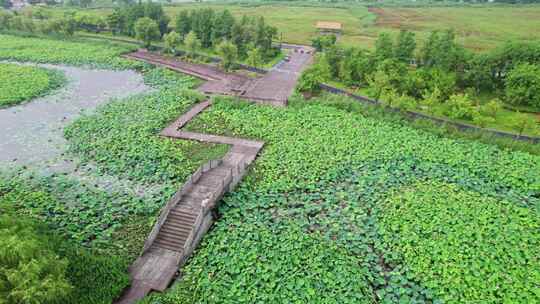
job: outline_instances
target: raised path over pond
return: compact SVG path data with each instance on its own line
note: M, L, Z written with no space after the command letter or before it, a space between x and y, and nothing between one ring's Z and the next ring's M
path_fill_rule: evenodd
M230 149L223 159L211 161L198 169L175 194L161 211L152 231L146 241L142 254L130 268L131 283L117 303L122 304L134 304L152 291L164 291L175 277L179 268L185 263L213 222L212 210L226 192L231 191L243 177L248 167L256 158L265 143L260 141L183 131L183 127L196 116L210 106L211 102L207 100L196 105L163 130L160 135L173 138L231 145ZM252 101L279 106L287 106L287 99L292 94L301 73L312 61L313 49L309 47L291 48L289 60L282 62L270 70L256 78L250 78L246 76L232 73L226 73L213 66L184 62L158 54L140 50L124 57L140 60L194 76L208 81L198 88L206 94L232 95Z
M172 138L193 140L231 145L230 149L223 159L211 161L198 169L176 193L162 210L158 219L144 246L143 253L130 268L131 285L117 303L126 304L135 303L152 291L164 291L175 277L179 267L185 263L213 222L212 210L225 193L234 189L245 173L247 168L256 158L264 143L259 141L182 131L181 128L202 111L211 105L210 101L205 101L196 105L168 127L161 132L161 136Z

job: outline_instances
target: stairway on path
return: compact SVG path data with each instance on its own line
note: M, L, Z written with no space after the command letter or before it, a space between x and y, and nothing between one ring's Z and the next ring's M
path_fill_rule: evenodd
M135 303L152 291L164 291L176 275L178 268L185 263L213 222L212 210L226 192L233 190L245 173L248 166L254 161L264 144L263 142L244 139L182 131L180 129L194 117L212 104L208 101L203 101L192 108L161 132L161 136L184 139L232 145L230 149L222 159L209 161L190 176L184 185L169 201L161 211L158 219L145 243L142 254L129 269L132 281L131 285L117 303L126 304Z

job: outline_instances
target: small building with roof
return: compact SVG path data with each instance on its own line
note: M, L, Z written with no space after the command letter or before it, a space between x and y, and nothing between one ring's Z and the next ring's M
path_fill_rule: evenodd
M318 21L316 24L316 28L318 29L321 34L329 34L327 33L336 34L341 34L343 30L343 26L342 23L338 22L324 21Z

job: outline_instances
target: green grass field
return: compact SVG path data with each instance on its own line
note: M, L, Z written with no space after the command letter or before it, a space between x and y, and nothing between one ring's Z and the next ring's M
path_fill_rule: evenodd
M357 4L337 5L333 7L314 4L310 5L289 3L284 4L276 3L267 4L263 3L251 3L247 4L231 3L184 3L166 7L166 11L172 18L181 10L208 7L219 9L227 8L236 16L264 16L269 23L277 27L285 42L309 44L311 39L318 34L314 24L318 21L335 21L343 23L344 32L340 40L342 44L368 47L372 47L378 34L385 31L396 32L400 29L407 29L415 32L421 38L426 37L432 30L454 28L460 40L466 47L476 50L484 50L492 48L509 39L518 40L531 40L540 38L540 31L534 30L540 28L540 5L504 6L489 6L485 5L469 6L404 8L393 7L370 8ZM106 15L113 9L93 9L86 11L90 14ZM63 13L63 9L54 9L57 14Z

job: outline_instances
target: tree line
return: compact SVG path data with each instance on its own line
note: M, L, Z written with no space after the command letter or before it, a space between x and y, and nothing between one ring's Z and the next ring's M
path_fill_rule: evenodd
M153 42L163 41L170 52L175 53L181 48L186 49L192 54L202 49L211 49L226 59L223 63L227 68L231 67L233 62L239 59L246 60L252 65L257 66L279 54L279 49L273 46L272 42L277 35L277 29L267 24L264 17L252 17L244 16L240 18L236 18L227 10L220 11L209 8L182 11L172 19L166 14L161 4L150 2L145 3L127 3L118 7L110 14L106 16L99 16L77 11L66 12L63 16L54 17L46 10L39 8L27 10L21 13L16 12L0 11L0 28L6 30L45 34L59 34L69 36L80 30L98 33L108 31L115 35L122 35L136 38L140 40L148 47Z
M456 42L455 34L452 30L432 32L426 41L420 46L413 32L401 31L395 38L387 33L380 34L376 42L374 51L358 48L348 48L337 46L334 38L327 36L319 37L313 40L313 46L323 52L318 61L301 79L300 88L307 91L318 89L318 83L330 80L336 80L350 87L369 88L373 97L394 106L410 109L422 108L433 114L438 114L457 119L471 120L482 126L492 123L503 104L540 111L540 42L509 42L491 51L482 53L473 53ZM496 92L496 98L482 105L477 102L479 94L486 92ZM535 122L523 115L516 124L522 124L518 131L534 127ZM445 113L433 113L438 109Z
M267 24L264 17L252 17L244 16L238 20L227 10L219 11L209 8L182 11L171 21L159 4L151 3L128 5L124 8L117 8L112 14L107 17L107 22L113 33L131 36L143 40L147 46L153 41L164 40L170 51L183 44L190 49L215 49L219 53L221 49L226 57L247 58L254 49L263 60L276 56L279 51L271 45L277 34L277 29ZM231 52L236 53L231 56Z

